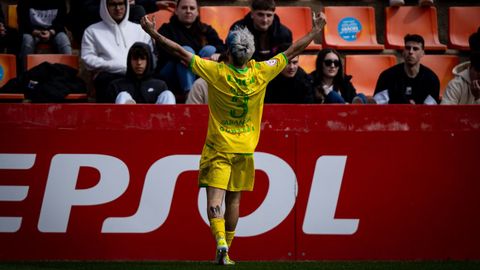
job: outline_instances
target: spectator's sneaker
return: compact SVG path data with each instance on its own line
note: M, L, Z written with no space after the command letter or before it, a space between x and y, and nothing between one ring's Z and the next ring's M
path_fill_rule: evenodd
M136 104L136 101L132 99L127 99L125 102L125 104Z
M430 6L434 5L434 1L432 0L419 0L419 5L422 6Z
M390 2L390 6L403 6L405 4L404 0L389 0Z

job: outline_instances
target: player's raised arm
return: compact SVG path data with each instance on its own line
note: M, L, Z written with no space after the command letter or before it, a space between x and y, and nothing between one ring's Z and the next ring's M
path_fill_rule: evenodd
M313 12L313 26L310 32L292 44L284 53L286 57L290 60L298 55L312 42L316 35L320 33L323 29L326 23L326 18L324 12Z
M156 31L154 23L150 21L148 17L144 16L140 21L141 25L145 32L149 34L155 41L158 44L173 55L179 58L183 64L188 65L193 57L193 54L184 49L184 48L175 42L167 38Z

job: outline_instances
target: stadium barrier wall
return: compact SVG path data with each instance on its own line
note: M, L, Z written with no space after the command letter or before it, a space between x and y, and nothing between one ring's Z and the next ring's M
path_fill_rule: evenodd
M231 248L231 258L239 260L415 260L480 259L480 169L480 106L413 106L271 105L265 107L260 141L255 157L257 171L255 191L244 194L236 237ZM205 192L197 187L198 163L206 132L208 109L205 105L157 106L153 105L45 104L0 104L0 260L213 260L215 247L205 217Z

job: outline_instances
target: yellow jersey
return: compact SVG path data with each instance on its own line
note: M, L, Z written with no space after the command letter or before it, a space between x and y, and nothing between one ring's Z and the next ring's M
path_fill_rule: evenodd
M195 55L190 64L191 70L206 81L208 85L208 97L209 115L206 145L213 148L217 151L227 153L253 153L258 143L260 134L260 126L262 117L265 93L267 84L281 72L288 63L286 56L282 52L269 60L260 62L251 59L244 69L238 69L231 65L203 59Z

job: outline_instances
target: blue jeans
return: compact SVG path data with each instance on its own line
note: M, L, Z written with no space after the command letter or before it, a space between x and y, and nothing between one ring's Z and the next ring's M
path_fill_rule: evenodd
M160 74L162 78L177 78L179 84L182 91L186 93L190 91L194 82L196 78L195 74L190 71L188 67L177 61L170 61L160 70ZM210 57L212 55L216 52L216 48L210 45L206 45L199 51L198 56L204 58ZM188 46L183 46L184 49L194 54L195 54L194 50Z
M327 96L326 95L325 102L327 104L344 104L346 103L343 97L337 92L333 90L332 91L331 90Z
M35 49L38 43L40 43L40 39L29 34L23 34L22 42L20 51L19 55L20 59L19 60L22 64L23 70L26 70L26 55L35 53ZM59 54L72 54L72 50L70 41L67 35L63 32L59 32L49 41L54 45L56 49Z
M337 92L336 91L332 91L326 96L325 101L325 103L328 104L345 104L346 102L342 96ZM354 101L358 98L358 103L366 104L367 103L367 99L365 95L362 93L360 93L355 96Z

